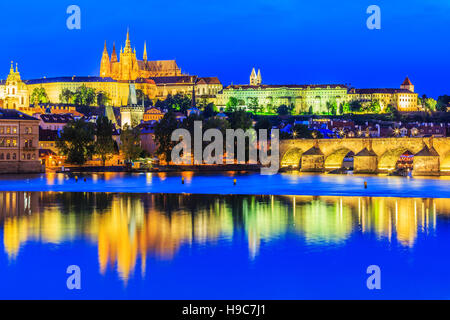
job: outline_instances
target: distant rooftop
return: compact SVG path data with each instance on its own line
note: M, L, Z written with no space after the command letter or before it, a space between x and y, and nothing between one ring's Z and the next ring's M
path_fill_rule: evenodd
M370 88L358 89L354 88L349 91L349 93L360 94L373 94L377 93L386 94L405 93L412 93L412 92L406 89L385 88Z
M309 88L316 89L325 89L330 88L334 89L339 88L343 88L341 89L347 88L347 85L343 84L287 84L283 85L230 85L225 89L269 89L274 88L272 89L283 88L301 88L305 89Z
M0 109L0 120L39 120L35 118L21 112L17 110L13 109Z

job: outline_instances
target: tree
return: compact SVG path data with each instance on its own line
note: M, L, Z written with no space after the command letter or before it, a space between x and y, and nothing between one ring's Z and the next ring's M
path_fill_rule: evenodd
M268 130L272 129L272 124L268 118L266 117L264 117L257 121L257 123L255 125L255 130L258 132L259 129L264 129Z
M367 113L379 113L381 112L381 108L380 104L376 99L375 101L371 101L369 104L365 104L363 107L363 111L364 111Z
M106 117L102 116L97 119L96 126L96 134L95 153L101 157L102 161L102 165L105 166L105 161L112 158L113 153L115 152L115 148L114 141L112 137L114 127L111 121Z
M280 105L277 109L277 114L281 116L282 115L287 115L291 114L293 108L291 107L293 106L289 106L289 107L283 104L284 105Z
M88 88L83 84L81 87L77 88L76 92L74 94L74 102L76 105L80 105L89 106L95 102L96 94L94 89L90 88Z
M327 101L326 103L326 107L329 114L336 115L337 109L337 104L338 103L334 102Z
M140 127L131 128L127 125L121 130L120 139L121 143L120 147L122 154L126 162L130 162L135 160L139 158L140 154L142 153L142 149L140 146Z
M272 124L268 118L266 117L264 117L257 121L254 128L259 138L259 130L261 129L265 129L267 133L267 135L269 138L271 134Z
M252 120L250 116L246 111L242 110L238 110L230 114L229 119L230 124L232 129L236 130L237 129L243 129L244 131L252 127Z
M62 103L66 103L66 104L70 103L74 103L73 102L74 93L70 90L66 88L62 90L60 95L59 98Z
M226 104L226 111L229 112L233 112L235 111L238 104L238 102L237 98L233 97L230 97L228 102Z
M424 101L424 107L430 111L432 112L436 111L437 103L437 101L432 98L425 98Z
M186 114L188 109L191 107L192 103L191 97L189 96L178 93L173 97L173 99L172 108Z
M443 111L445 112L450 103L450 96L446 95L442 95L444 96L439 96L437 102L437 106L436 106L439 111Z
M91 157L95 150L95 141L94 137L95 133L94 125L92 123L86 122L82 119L71 121L64 127L56 142L56 146L62 154L67 156L67 162L73 164L82 165Z
M254 97L250 98L249 101L248 106L250 110L254 113L256 113L258 111L259 107L258 98Z
M350 108L352 112L360 112L362 108L362 105L360 101L352 101L350 104Z
M176 143L171 141L172 132L178 128L178 122L173 112L169 110L164 116L159 123L156 124L155 129L155 136L158 147L156 152L158 156L163 156L167 162L171 162L171 152Z
M99 92L98 92L96 97L97 101L97 105L103 107L108 105L110 101L110 99L107 93L102 91L101 91Z
M344 102L346 103L341 103L342 110L342 114L352 113L351 112L351 108L348 102Z
M43 87L37 87L39 88L34 88L31 95L31 101L36 105L38 105L40 103L48 103L49 101L48 95Z
M206 105L203 110L203 115L205 119L210 118L214 116L215 114L215 105L212 103L210 103Z
M393 113L395 108L392 104L388 104L384 110L385 113Z

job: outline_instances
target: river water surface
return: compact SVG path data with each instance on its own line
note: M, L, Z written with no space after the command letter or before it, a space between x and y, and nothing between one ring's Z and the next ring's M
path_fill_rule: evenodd
M0 180L0 190L16 190L0 192L0 298L57 298L80 299L115 298L122 299L286 299L347 298L356 299L431 298L444 299L450 297L450 190L447 179L414 179L379 177L302 175L288 174L266 177L255 174L194 175L186 173L184 186L179 175L157 174L100 174L80 176L76 183L74 177L57 174L21 177L4 175ZM66 268L75 264L81 268L81 290L68 290ZM378 265L381 271L381 290L369 290L366 285L369 265ZM363 181L368 181L368 188L364 190Z

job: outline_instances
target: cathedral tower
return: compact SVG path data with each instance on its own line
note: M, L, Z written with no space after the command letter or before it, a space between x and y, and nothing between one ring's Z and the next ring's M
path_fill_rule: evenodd
M255 69L256 68L253 68L250 77L250 85L254 86L261 85L262 81L262 79L260 69L258 69L258 74L256 74Z
M127 36L125 46L120 56L120 66L121 80L135 80L139 75L139 70L138 63L136 57L136 52L131 48L131 44L129 36L129 31L127 31Z
M109 55L107 50L106 41L105 41L103 54L102 56L100 68L100 76L103 77L109 77L111 72L111 63Z

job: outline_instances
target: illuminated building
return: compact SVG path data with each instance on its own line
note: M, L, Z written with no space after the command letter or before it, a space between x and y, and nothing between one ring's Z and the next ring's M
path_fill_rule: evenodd
M330 106L334 106L338 112L339 106L343 103L349 103L357 101L363 104L379 101L382 112L389 104L401 111L415 111L419 110L417 104L418 94L414 92L414 87L407 77L399 89L360 89L350 88L346 85L342 84L316 84L294 85L268 85L262 84L261 73L256 74L253 68L250 78L250 84L246 85L231 85L226 87L218 96L217 105L224 107L232 97L237 99L243 106L247 107L256 101L258 106L262 107L262 111L266 112L275 111L280 105L293 106L293 113L312 113L317 114L330 112Z
M42 172L42 168L39 159L38 149L39 135L39 120L22 113L16 110L4 109L0 109L0 173Z
M11 109L18 109L30 106L29 105L29 98L28 89L26 85L22 80L16 63L16 69L14 70L13 66L13 62L11 62L11 66L9 74L7 77L6 81L0 81L0 108Z
M357 101L363 103L370 103L375 101L379 101L382 112L387 107L391 105L399 111L405 112L410 111L419 111L418 103L418 94L414 92L414 86L407 77L400 87L400 89L379 88L371 89L350 89L348 93L348 101L350 102Z

